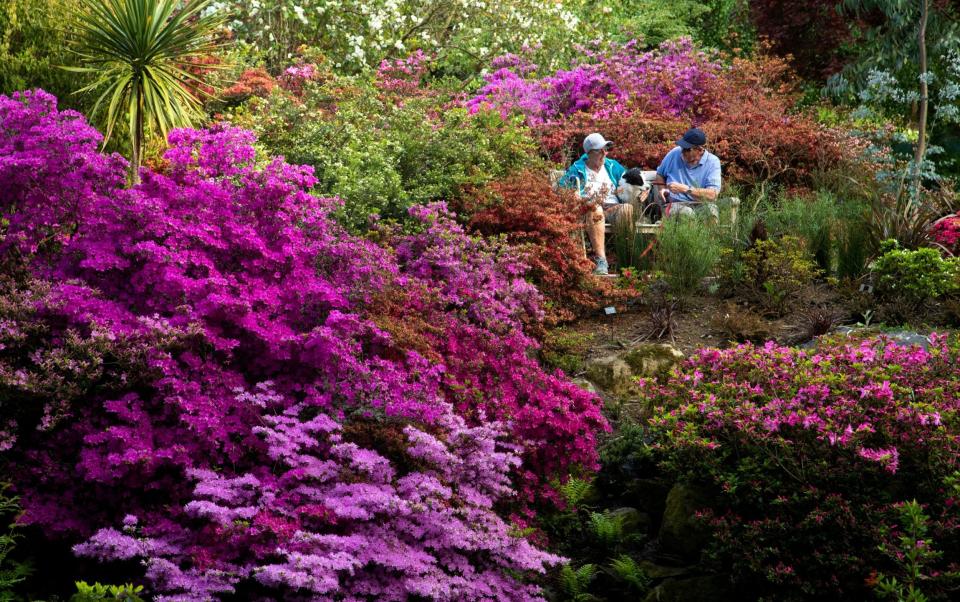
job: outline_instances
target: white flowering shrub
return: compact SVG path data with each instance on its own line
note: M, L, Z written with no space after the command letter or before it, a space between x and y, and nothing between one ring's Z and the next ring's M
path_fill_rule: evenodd
M568 10L564 3L551 0L447 0L443 2L422 0L220 0L215 7L232 15L230 26L240 40L256 47L272 66L282 65L303 44L323 51L334 69L350 72L377 66L383 59L404 56L417 49L449 58L452 64L468 62L478 64L488 58L527 46L554 50L569 46L576 40L579 21L576 10Z

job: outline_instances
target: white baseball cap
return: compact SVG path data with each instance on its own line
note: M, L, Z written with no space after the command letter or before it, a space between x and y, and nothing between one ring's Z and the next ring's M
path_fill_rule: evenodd
M613 142L607 140L599 133L591 133L584 139L583 144L584 151L589 153L590 151L604 149L608 149L613 146Z

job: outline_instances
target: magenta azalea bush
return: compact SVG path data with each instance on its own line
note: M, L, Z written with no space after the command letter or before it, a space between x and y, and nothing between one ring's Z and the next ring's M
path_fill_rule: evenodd
M900 519L902 504L916 499L930 519L928 545L943 556L924 571L922 589L930 599L943 599L948 589L943 579L957 571L960 548L960 490L955 486L960 472L960 375L957 371L960 345L934 334L928 349L899 346L884 338L850 342L839 339L810 352L768 344L762 348L745 345L729 350L702 349L664 384L646 383L650 401L657 409L651 422L654 453L667 475L701 486L709 500L700 514L715 536L708 551L720 570L731 572L744 592L781 599L868 599L877 573L903 576L897 557L884 554L879 545L894 549L905 528Z
M676 117L697 117L701 105L708 104L703 97L711 81L717 78L722 67L705 53L694 48L689 38L663 42L657 49L642 52L636 40L621 44L611 43L609 47L597 50L582 47L583 63L541 78L536 75L536 66L515 55L506 55L491 62L495 70L485 76L486 83L466 104L472 112L484 108L499 109L504 116L514 112L524 115L530 125L540 125L581 111L602 117L621 112L629 106L640 107L652 113L664 113Z
M596 435L607 427L596 397L541 369L531 355L536 343L524 329L540 317L539 295L523 278L525 268L510 250L466 235L441 205L414 209L416 231L378 230L378 242L349 236L331 217L340 201L313 197L312 169L256 157L251 133L226 126L172 132L165 173L143 171L141 185L123 188L125 161L97 153L100 136L76 114L57 111L55 98L38 91L0 98L0 206L6 226L0 241L4 271L0 309L0 448L24 508L23 521L76 545L75 553L107 561L140 560L158 600L209 600L233 591L250 599L426 598L439 600L538 599L541 593L529 577L562 560L521 539L503 516L556 496L548 482L596 463Z

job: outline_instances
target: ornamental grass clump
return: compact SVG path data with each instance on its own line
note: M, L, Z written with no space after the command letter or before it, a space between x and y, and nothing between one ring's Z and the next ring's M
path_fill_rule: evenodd
M654 251L654 262L657 269L663 272L664 278L669 285L672 294L683 297L695 294L700 287L704 278L710 275L720 259L720 245L713 227L695 218L678 217L665 220L662 230L658 234Z
M257 157L252 133L227 126L171 132L164 174L143 170L142 184L124 189L125 162L96 152L100 136L73 113L57 111L55 99L40 91L0 100L0 213L9 223L0 248L6 273L0 310L0 419L3 468L23 501L23 522L74 546L75 554L110 562L136 560L155 600L314 599L346 595L382 599L540 599L531 577L562 560L530 545L503 517L507 511L531 515L534 505L558 496L549 484L572 471L596 468L596 436L608 427L596 397L537 365L525 323L542 317L537 290L524 280L525 267L508 247L468 236L441 204L416 208L405 231L382 229L378 243L350 236L332 217L340 202L306 193L316 182L311 168Z
M902 577L901 568L877 543L895 545L902 528L900 506L915 499L928 517L928 544L944 554L925 567L926 575L918 584L929 599L949 599L949 572L957 570L956 560L960 545L955 484L960 464L960 380L956 368L960 359L960 343L932 334L928 348L899 346L884 338L851 342L846 338L824 342L813 352L767 344L761 348L748 344L727 350L705 349L690 358L665 384L645 383L646 402L657 409L649 423L652 451L667 482L684 481L702 488L709 500L698 515L713 531L706 553L720 571L731 573L745 599L869 599L871 576Z

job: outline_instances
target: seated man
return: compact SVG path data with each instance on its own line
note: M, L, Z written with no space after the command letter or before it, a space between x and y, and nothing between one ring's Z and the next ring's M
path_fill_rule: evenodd
M608 265L605 252L605 221L616 222L623 220L631 220L633 208L629 203L621 203L616 194L620 180L626 170L620 163L606 156L613 143L604 139L600 133L592 133L583 140L584 153L566 172L560 183L564 187L577 187L582 198L587 199L592 206L585 219L585 228L595 256L595 274L604 275L608 274Z
M657 177L653 184L663 186L661 193L666 215L692 215L696 213L708 215L715 220L719 218L719 213L715 204L721 187L721 166L718 158L704 148L707 140L704 132L698 128L692 128L686 132L673 149L665 156L657 170Z

